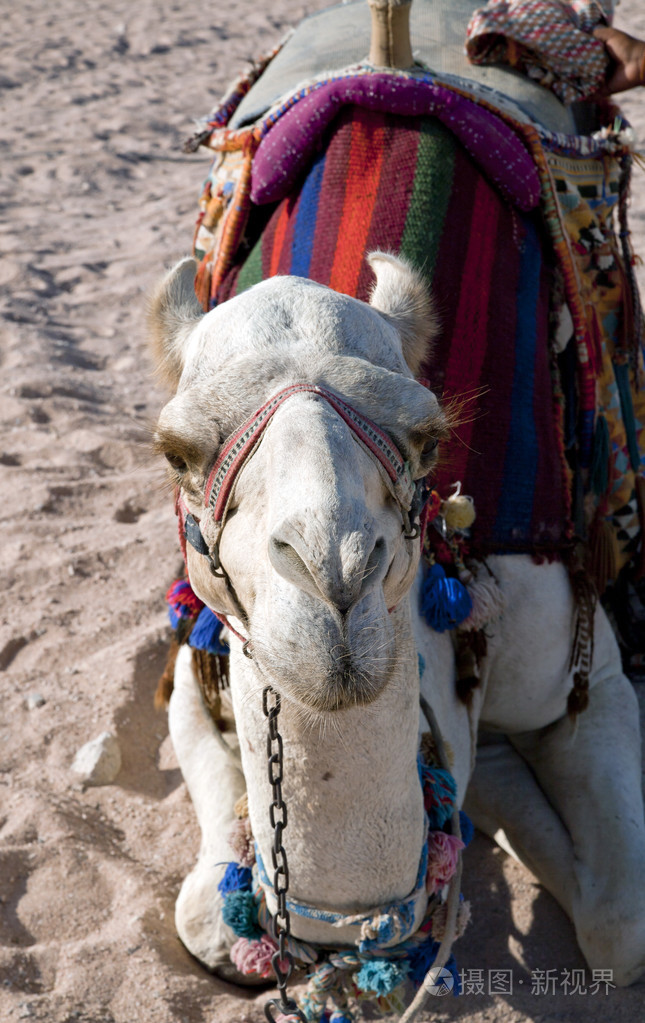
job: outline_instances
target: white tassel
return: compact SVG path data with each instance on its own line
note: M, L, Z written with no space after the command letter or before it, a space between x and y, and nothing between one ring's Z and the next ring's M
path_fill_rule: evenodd
M505 610L506 602L504 594L493 577L483 580L476 579L471 572L464 568L459 574L460 580L467 588L472 600L472 610L468 618L463 621L459 627L461 630L470 631L478 630L499 619Z

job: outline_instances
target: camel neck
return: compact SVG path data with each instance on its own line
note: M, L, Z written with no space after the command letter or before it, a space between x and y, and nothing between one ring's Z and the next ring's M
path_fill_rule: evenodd
M278 727L283 740L284 758L283 794L288 808L288 824L283 837L290 870L290 895L298 901L320 909L349 915L407 898L415 889L424 840L425 821L417 765L419 710L419 687L416 651L411 631L409 602L405 600L394 612L396 640L389 682L378 698L368 705L313 718L283 695ZM267 680L259 668L233 648L231 685L254 836L264 862L271 864L272 831L269 818L271 795L267 769L267 722L262 710L262 691ZM293 917L293 933L304 940L339 943L354 937L319 920Z

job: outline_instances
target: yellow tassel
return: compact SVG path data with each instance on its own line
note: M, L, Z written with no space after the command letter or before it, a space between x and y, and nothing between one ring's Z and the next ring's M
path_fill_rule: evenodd
M591 527L589 537L589 550L588 571L596 585L599 595L603 594L608 583L613 581L617 578L620 553L615 531L611 523L602 517L597 517Z
M442 505L441 512L444 518L445 523L449 530L458 531L463 531L471 527L477 515L472 497L460 494L459 489L455 494L445 500Z

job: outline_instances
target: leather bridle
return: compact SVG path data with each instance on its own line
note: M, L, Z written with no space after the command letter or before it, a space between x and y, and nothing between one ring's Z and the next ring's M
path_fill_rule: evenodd
M204 496L204 504L209 542L204 537L200 520L191 514L182 499L178 496L177 507L184 552L186 541L199 553L208 558L211 572L217 577L225 580L235 604L239 604L227 574L221 563L219 552L221 538L238 476L257 449L274 414L292 396L309 393L327 402L349 427L355 439L374 460L389 491L400 507L405 537L411 541L419 536L418 517L422 507L423 480L415 483L408 464L390 437L376 424L330 390L317 384L297 383L285 387L274 395L227 438L208 475ZM222 614L218 616L238 638L247 643ZM244 612L239 608L244 622Z

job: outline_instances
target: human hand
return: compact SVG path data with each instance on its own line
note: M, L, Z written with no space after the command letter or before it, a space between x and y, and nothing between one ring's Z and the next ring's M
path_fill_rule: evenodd
M612 62L602 94L611 94L627 90L640 85L645 85L645 43L617 29L607 26L595 27L593 36L603 42Z

